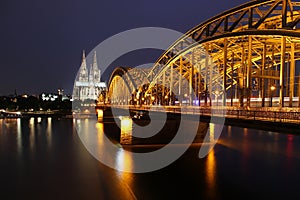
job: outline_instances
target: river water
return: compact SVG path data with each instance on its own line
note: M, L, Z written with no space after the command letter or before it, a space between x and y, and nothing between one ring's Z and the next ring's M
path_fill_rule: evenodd
M101 163L90 154L82 143L75 128L75 120L71 119L37 118L24 119L0 119L0 163L1 199L115 199L261 199L288 199L300 196L299 188L300 184L300 137L296 135L277 133L237 127L225 126L218 142L211 152L206 157L201 159L198 157L200 145L193 145L176 161L167 167L153 172L136 174L117 171ZM119 165L126 164L125 160L130 160L130 155L120 154L118 158L111 158L120 161ZM115 131L110 123L97 123L96 127ZM136 148L152 149L146 145ZM119 153L123 151L120 145Z

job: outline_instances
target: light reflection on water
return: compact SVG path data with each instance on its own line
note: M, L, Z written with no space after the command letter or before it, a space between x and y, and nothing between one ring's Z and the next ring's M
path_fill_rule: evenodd
M49 146L52 146L52 119L53 118L49 117L47 119L47 128L46 132L47 136L47 142Z
M21 154L22 150L22 135L21 124L21 120L19 117L17 120L17 144L18 148L16 149L18 149L18 153Z
M216 189L216 161L214 149L212 149L207 156L206 169L205 167L206 172L207 190L208 195L211 199L215 199Z
M297 184L300 176L297 172L300 166L300 137L296 135L262 131L235 127L225 126L217 145L203 160L194 155L188 154L183 156L186 160L180 161L166 171L155 172L139 175L110 170L114 173L111 179L116 176L117 182L129 188L139 185L146 185L151 187L145 189L145 194L154 192L158 197L164 189L165 185L160 189L156 187L157 182L164 181L163 184L170 184L172 188L166 188L169 192L173 190L177 184L200 193L206 193L208 198L215 199L224 191L221 187L226 187L226 183L231 183L243 192L258 190L273 191L273 188L285 189L285 193L290 191L284 187L293 187L291 179ZM8 162L5 156L9 155L14 158L20 157L17 164L10 159L21 175L26 177L24 182L28 181L37 170L44 169L35 174L47 176L50 182L52 175L43 174L42 172L60 173L62 177L69 175L68 180L58 186L65 187L71 181L79 181L75 184L80 185L84 175L77 179L71 179L83 172L94 178L103 166L93 172L85 171L88 166L95 166L95 159L88 159L90 156L83 147L79 148L80 142L74 143L70 137L66 136L65 125L70 126L71 123L50 118L43 118L39 121L36 117L28 119L0 119L0 153L2 160L1 166ZM107 148L104 141L104 128L111 126L107 123L99 123L95 121L82 119L73 122L85 129L83 137L88 139L93 133L88 130L92 128L96 130L95 140L91 141L99 153L105 154ZM119 146L113 156L109 158L117 168L126 170L134 168L134 163L130 152ZM53 158L51 167L49 167L47 157L41 149L49 151ZM189 171L195 182L180 183L180 178L184 181ZM82 154L88 163L82 162L78 154ZM210 139L214 138L213 128L211 124ZM101 187L91 182L94 188L101 190ZM32 180L31 184L36 186L40 182ZM169 182L170 175L174 176L173 183ZM40 166L40 160L44 161L44 166ZM275 183L277 179L285 185ZM57 148L65 152L61 155ZM76 162L81 163L76 169ZM246 185L241 180L249 181ZM11 168L11 175L15 173ZM55 163L58 158L60 163ZM28 167L23 169L22 165ZM10 170L8 166L6 170Z
M209 124L209 142L215 142L215 124Z
M30 130L29 141L31 153L35 153L32 151L34 151L35 143L35 119L34 117L31 117L29 121L29 128Z
M134 168L133 167L132 155L130 151L126 151L122 148L118 148L115 155L115 168L120 170L120 175L121 174L123 174L121 171L129 171ZM98 152L101 153L106 151L104 137L106 137L104 134L104 124L101 122L97 122L99 123L96 123L97 134L98 148Z
M130 173L123 172L125 171L129 171L133 168L133 164L132 155L129 151L125 151L121 148L119 148L116 153L115 158L115 168L120 170L121 171L116 171L118 175L119 181L131 191L130 187L132 187L132 181L133 175ZM104 152L106 151L104 137L106 137L104 134L104 123L100 122L97 122L95 126L97 130L97 134L98 150L100 152Z

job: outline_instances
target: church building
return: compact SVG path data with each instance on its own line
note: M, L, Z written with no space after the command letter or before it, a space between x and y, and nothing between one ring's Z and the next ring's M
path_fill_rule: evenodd
M98 99L99 96L102 91L106 91L106 84L105 82L101 82L101 72L99 68L98 68L96 52L94 52L93 64L91 64L89 69L87 68L87 64L85 54L83 50L82 62L78 73L74 84L73 97L73 99L85 101L84 100L90 99L88 100L94 100Z

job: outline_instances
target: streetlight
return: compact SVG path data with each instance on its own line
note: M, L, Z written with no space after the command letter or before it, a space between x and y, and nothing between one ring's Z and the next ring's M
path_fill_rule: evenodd
M185 97L184 100L186 104L187 106L188 104L187 100L188 94L185 93L184 96Z
M164 104L165 105L169 104L168 103L168 95L165 95L164 99L165 97Z
M270 88L271 92L270 101L270 107L272 107L272 105L273 93L276 89L276 88L273 84Z
M151 97L152 103L150 104L153 104L155 99L155 97L153 96Z
M141 101L142 99L141 105L145 104L145 98L143 96L142 98Z

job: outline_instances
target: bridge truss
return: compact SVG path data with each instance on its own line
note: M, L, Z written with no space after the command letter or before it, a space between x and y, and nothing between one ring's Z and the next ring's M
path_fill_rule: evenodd
M260 100L256 106L263 107L270 106L287 107L300 106L300 100L295 106L295 98L300 96L300 80L299 75L300 71L297 65L300 55L300 2L295 0L255 0L222 13L210 19L189 31L175 42L168 50L164 52L151 69L147 71L140 69L131 70L123 68L116 69L110 78L108 97L112 103L120 104L150 104L173 105L177 102L180 106L184 103L191 105L200 105L200 100L209 106L214 98L222 97L223 104L234 106L236 99L238 106L245 107L253 106L251 99L255 98ZM272 104L272 98L278 99L278 105Z

